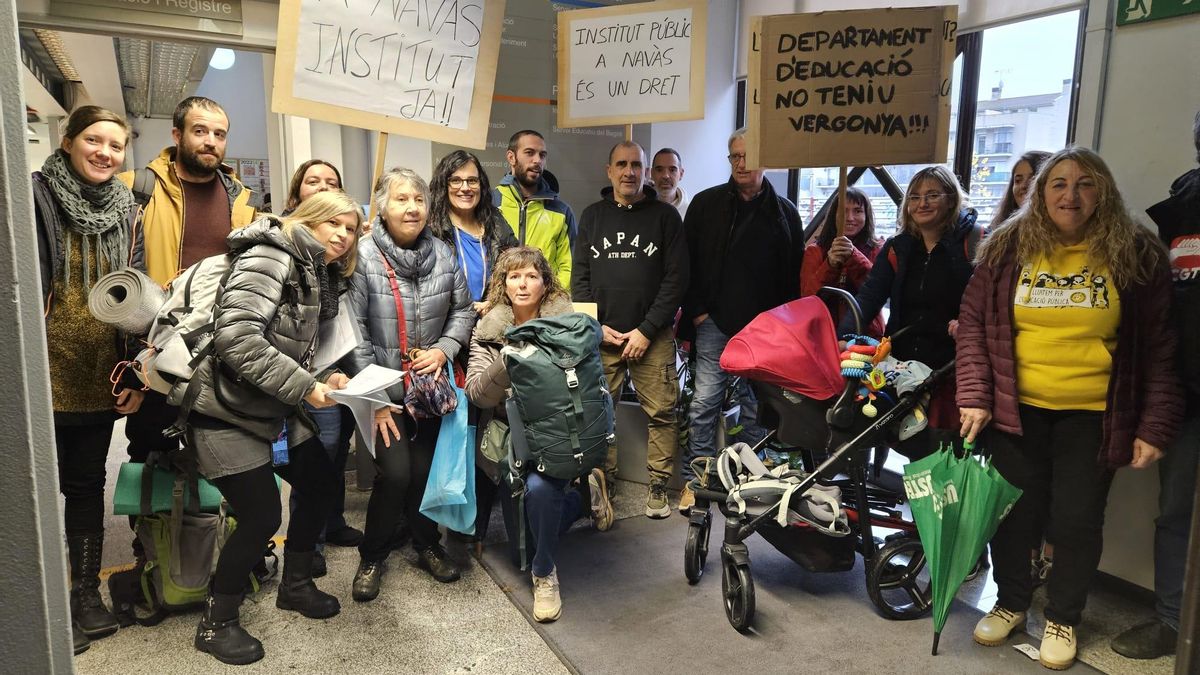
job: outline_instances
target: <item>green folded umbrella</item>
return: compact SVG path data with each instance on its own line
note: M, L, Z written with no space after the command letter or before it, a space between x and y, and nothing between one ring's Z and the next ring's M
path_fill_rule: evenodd
M1003 519L1022 493L1004 479L988 460L983 460L972 454L970 446L965 444L961 457L952 445L944 445L934 454L906 465L904 483L912 514L919 533L930 573L933 609L934 637L932 653L936 655L941 633L947 620L950 604Z

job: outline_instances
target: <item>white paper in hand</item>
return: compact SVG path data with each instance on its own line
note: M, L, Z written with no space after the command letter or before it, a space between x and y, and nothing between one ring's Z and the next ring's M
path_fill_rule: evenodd
M362 340L347 298L343 297L340 302L338 315L335 319L321 323L317 339L316 348L311 364L311 372L319 373L333 366L344 356L354 349Z
M403 380L402 371L371 364L356 376L350 379L343 389L330 392L329 397L350 408L361 436L364 441L371 456L375 456L375 436L373 428L374 412L380 408L393 405L385 390Z

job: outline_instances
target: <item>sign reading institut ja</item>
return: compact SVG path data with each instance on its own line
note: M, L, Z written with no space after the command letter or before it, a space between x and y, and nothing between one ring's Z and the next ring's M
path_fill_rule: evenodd
M242 36L242 9L241 0L51 0L51 14L60 17L90 19L139 25L191 30Z

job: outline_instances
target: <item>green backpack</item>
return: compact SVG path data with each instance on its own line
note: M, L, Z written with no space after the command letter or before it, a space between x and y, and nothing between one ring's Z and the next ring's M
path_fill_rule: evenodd
M511 381L512 395L506 405L511 429L511 459L507 468L512 478L532 469L550 477L568 480L587 475L592 469L603 466L609 444L614 436L614 410L599 353L601 329L597 321L582 313L570 313L526 322L505 331L507 344L501 352Z

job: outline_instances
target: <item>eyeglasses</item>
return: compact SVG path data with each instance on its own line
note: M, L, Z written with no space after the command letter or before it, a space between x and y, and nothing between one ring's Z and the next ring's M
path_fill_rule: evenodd
M936 203L951 195L944 193L927 193L922 195L916 194L911 194L907 195L907 200L916 203Z
M477 188L480 184L480 179L477 177L460 178L462 177L450 177L448 180L448 185L452 188L461 188L464 184L470 188Z
M735 166L746 161L746 154L742 153L737 154L731 154L727 156L727 158L731 165Z

